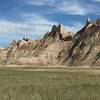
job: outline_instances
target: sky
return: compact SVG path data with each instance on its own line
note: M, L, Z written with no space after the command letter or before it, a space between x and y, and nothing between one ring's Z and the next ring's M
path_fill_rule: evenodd
M51 29L52 25L57 25L60 23L61 23L65 26L66 30L75 33L79 30L85 25L87 18L91 18L93 20L97 20L95 19L100 18L100 0L0 0L0 47L6 47L14 40L18 40L23 38L24 37L33 38L31 39L36 39L40 38Z

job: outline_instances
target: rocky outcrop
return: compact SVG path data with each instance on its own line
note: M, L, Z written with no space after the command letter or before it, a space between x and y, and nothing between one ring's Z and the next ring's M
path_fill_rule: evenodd
M64 27L60 24L57 26L58 25L53 25L51 32L46 33L43 37L42 39L33 41L24 37L23 40L15 41L12 42L10 47L6 49L1 49L0 52L0 63L3 64L20 64L24 65L28 64L35 65L56 65L56 64L61 65L72 65L76 66L81 65L93 65L100 66L100 19L97 19L96 22L91 21L91 19L88 19L85 26L79 31L75 34L74 35L70 32L67 32Z
M60 62L62 64L80 65L90 65L94 64L96 65L100 65L100 20L98 19L95 23L90 20L88 20L85 26L79 31L75 34L71 42L70 47L60 54L61 57Z
M38 43L34 48L34 49L33 53L34 51L33 55L37 55L36 56L40 54L41 53L43 52L41 51L47 48L52 44L57 43L60 45L62 44L63 46L63 43L66 44L64 43L72 40L72 36L73 36L71 32L67 32L64 27L60 24L58 26L54 25L53 26L51 30L51 32L45 34L44 36ZM53 48L58 48L56 46ZM62 48L61 46L60 48Z
M23 38L23 40L16 41L14 40L11 44L11 45L6 51L6 55L4 61L3 59L3 63L8 64L30 64L47 65L52 65L57 64L59 58L58 55L60 52L61 51L69 44L72 39L72 34L71 32L67 32L64 27L60 24L58 26L54 25L51 30L51 32L45 34L43 38L37 41L33 41L29 39L25 38Z
M6 54L6 56L4 57L1 56L1 58L4 58L3 63L4 64L14 64L18 62L16 62L18 58L23 57L27 57L33 48L35 46L37 42L30 40L32 39L23 38L22 40L16 41L15 40L11 43L10 47L5 50Z
M1 48L0 51L0 64L5 64L5 61L7 57L7 49Z
M60 24L58 26L54 25L51 30L51 32L45 34L43 38L43 39L40 40L34 48L33 52L30 54L38 58L39 60L42 64L46 63L48 65L54 65L58 63L59 56L58 58L58 56L61 51L70 44L71 39L72 41L72 36L73 36L71 32L67 32L64 27Z

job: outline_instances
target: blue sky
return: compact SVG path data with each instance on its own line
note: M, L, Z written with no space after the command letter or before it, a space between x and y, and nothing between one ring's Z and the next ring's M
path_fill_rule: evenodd
M95 20L98 18L100 18L100 0L0 0L0 47L4 47L8 46L11 41L15 39L16 40L18 40L25 36L30 38L35 39L42 37L42 35L49 31L54 23L55 24L61 23L65 26L66 30L76 33L79 29L83 28L82 27L85 23L88 17L89 17L94 20Z

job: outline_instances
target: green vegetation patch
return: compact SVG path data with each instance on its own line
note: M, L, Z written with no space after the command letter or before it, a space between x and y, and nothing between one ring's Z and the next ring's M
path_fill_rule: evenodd
M100 100L100 74L96 73L95 74L90 71L72 71L65 69L64 70L65 71L59 71L53 70L55 71L49 71L49 69L45 71L34 71L34 68L33 71L21 70L6 68L5 69L1 68L0 71L0 100ZM63 69L59 69L62 70L63 70Z

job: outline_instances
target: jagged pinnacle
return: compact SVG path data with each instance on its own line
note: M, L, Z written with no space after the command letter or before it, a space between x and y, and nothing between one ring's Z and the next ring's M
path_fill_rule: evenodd
M94 22L89 18L87 20L87 25L91 24L92 23Z

